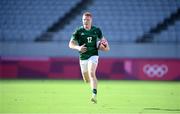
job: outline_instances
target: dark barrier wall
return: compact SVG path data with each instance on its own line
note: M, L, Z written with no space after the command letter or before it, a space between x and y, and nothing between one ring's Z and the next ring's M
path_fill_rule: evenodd
M136 59L104 58L100 58L99 61L99 65L97 71L97 77L100 79L124 80L180 80L180 59ZM79 64L79 59L77 58L70 58L66 57L62 58L49 58L35 57L37 58L29 57L1 57L0 62L0 78L3 79L82 79L81 76Z

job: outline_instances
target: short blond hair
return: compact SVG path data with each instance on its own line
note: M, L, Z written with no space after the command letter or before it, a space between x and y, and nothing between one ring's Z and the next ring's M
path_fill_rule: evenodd
M82 16L88 16L92 17L92 14L90 12L86 12L82 14L84 15Z

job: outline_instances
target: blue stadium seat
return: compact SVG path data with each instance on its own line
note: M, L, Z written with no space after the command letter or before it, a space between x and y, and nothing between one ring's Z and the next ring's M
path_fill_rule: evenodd
M105 37L107 37L109 41L116 42L134 42L137 38L141 36L166 18L168 17L180 7L180 0L117 0L94 0L92 5L91 3L86 11L92 11L94 19L93 24L101 28ZM1 17L0 22L0 41L34 41L35 38L48 29L54 23L60 18L62 17L81 0L34 0L36 1L28 0L1 0L0 5L0 13ZM54 34L53 41L69 41L70 37L72 33L76 28L76 27L81 26L81 20L82 12L62 30ZM175 25L155 36L155 42L164 42L161 40L174 42L179 41L179 27L176 26L180 25L178 21Z
M0 38L1 41L34 41L34 40L39 34L43 32L60 18L79 2L81 0L63 0L65 1L57 0L34 0L36 1L28 0L1 0L0 5L0 12L1 18L0 22L1 36L3 35L4 38Z
M118 0L120 1L112 0L95 0L93 4L87 9L92 12L94 17L94 24L98 26L102 29L104 34L108 37L109 41L128 42L134 42L137 38L145 33L169 16L179 8L180 8L180 1L174 0L165 0L161 1L157 0ZM80 26L81 24L81 13L77 18L68 25L65 28L65 29L60 32L61 34L65 33L63 39L64 40L68 40L76 26ZM60 37L56 37L55 35L55 40L61 40Z

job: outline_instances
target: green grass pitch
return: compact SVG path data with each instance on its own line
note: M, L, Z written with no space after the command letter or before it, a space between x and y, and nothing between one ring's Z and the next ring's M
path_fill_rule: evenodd
M98 91L98 103L93 105L90 101L91 93L90 89L89 84L85 84L82 80L0 80L0 114L21 114L19 113L28 114L180 114L180 82L158 81L117 81L99 80Z

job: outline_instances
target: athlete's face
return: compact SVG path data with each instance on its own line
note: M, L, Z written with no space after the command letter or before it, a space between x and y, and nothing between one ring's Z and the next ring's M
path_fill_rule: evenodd
M85 14L82 18L83 25L86 26L91 26L92 22L92 17L90 16L85 16Z

